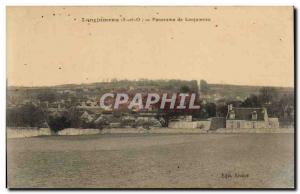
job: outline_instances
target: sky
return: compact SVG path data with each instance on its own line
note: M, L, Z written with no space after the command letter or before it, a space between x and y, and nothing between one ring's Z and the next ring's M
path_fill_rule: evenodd
M242 85L277 86L290 87L294 85L293 26L293 7L287 7L32 7L7 7L7 48L6 52L7 60L7 80L9 86L47 86L76 83L76 84L98 82L114 79L167 79L198 80L203 79L210 83L220 83ZM122 22L83 22L81 18L134 18L151 19L147 22L138 22L134 21ZM210 21L193 22L189 21L173 22L153 21L153 18L183 18L205 18Z

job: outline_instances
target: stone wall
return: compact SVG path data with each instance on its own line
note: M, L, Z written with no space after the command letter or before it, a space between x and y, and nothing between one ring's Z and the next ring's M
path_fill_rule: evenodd
M225 117L214 117L210 118L211 121L210 130L215 130L221 128L225 128L226 124L226 120Z
M103 129L101 130L101 134L119 134L126 133L124 134L139 133L146 133L148 130L149 132L149 130L142 128L111 128L109 129Z
M265 128L245 129L223 128L224 129L219 129L211 131L207 131L210 133L235 133L239 134L244 133L294 133L294 129L292 128Z
M197 123L197 127L198 129L209 130L211 126L211 120L206 120L202 121L194 121Z
M253 129L260 128L258 129L265 128L279 128L279 123L278 118L268 118L268 120L266 121L254 121L236 120L226 120L226 128L233 129Z
M203 121L190 121L192 122L184 121L170 121L168 126L169 128L178 129L200 129L209 130L210 128L211 121L209 120L205 120Z
M279 122L278 118L268 118L269 123L269 127L272 128L279 128Z
M24 127L17 127L11 128L13 127L7 127L6 131L7 133L7 138L20 138L27 137L44 136L51 135L51 130L48 128L42 128Z
M170 121L168 125L169 128L176 128L174 129L179 128L197 128L197 122L180 121L179 121Z
M58 132L58 135L87 135L98 134L102 131L99 129L85 129L71 128L68 128L64 129Z
M253 121L237 120L226 120L226 128L233 129L247 129L264 128L269 128L269 126L268 122L262 121Z

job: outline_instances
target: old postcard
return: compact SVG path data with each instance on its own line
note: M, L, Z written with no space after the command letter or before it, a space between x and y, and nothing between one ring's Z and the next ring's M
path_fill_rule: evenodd
M8 6L6 10L7 34L7 104L6 111L7 188L87 188L133 188L145 189L152 188L204 188L208 189L221 188L282 188L295 189L294 120L295 115L294 96L294 8L287 6L228 6L187 6L183 7L125 6Z

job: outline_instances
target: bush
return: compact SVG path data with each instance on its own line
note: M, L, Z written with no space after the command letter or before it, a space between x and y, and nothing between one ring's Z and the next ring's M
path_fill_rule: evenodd
M69 128L71 125L70 121L64 116L54 116L56 117L50 116L49 119L48 123L50 128L50 129L56 133L61 130L67 128Z
M17 108L7 109L6 116L7 126L14 127L41 127L45 121L45 116L42 110L39 108L31 104L27 104L19 108Z

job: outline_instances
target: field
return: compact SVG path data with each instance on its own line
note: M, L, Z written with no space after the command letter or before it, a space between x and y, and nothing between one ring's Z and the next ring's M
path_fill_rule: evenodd
M294 134L282 133L280 134L121 134L78 136L55 136L12 139L7 139L7 179L9 188L102 188L215 188L225 188L229 187L244 188L294 188Z

